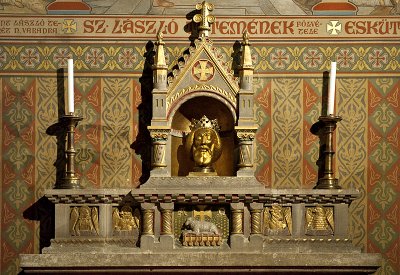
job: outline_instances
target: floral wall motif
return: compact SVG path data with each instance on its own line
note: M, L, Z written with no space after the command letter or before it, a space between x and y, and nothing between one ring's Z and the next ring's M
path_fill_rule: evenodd
M336 131L336 174L343 188L358 188L362 196L351 207L351 227L354 243L366 252L377 252L383 254L384 262L379 274L399 274L399 248L400 162L399 158L400 112L400 42L334 43L312 41L308 43L258 43L252 48L256 75L254 81L256 104L256 119L258 126L255 176L265 185L276 188L313 188L317 178L318 138L310 133L310 128L320 117L323 82L323 72L329 70L330 60L338 61L336 110L343 118ZM0 45L1 160L0 164L1 182L0 211L1 235L1 274L15 274L19 271L18 257L19 253L39 253L39 222L24 218L24 213L43 196L45 189L52 188L56 181L60 159L58 147L60 141L54 129L60 115L64 113L63 101L66 84L66 59L73 57L75 61L75 96L77 113L85 118L77 127L76 150L76 163L83 185L89 188L135 188L140 182L142 167L141 157L132 147L140 131L138 123L149 119L138 111L147 95L148 65L146 44L142 42L112 44L98 42L65 44L52 42L28 43L9 40ZM171 69L184 50L189 46L188 41L167 41L166 54ZM221 47L221 56L228 64L232 64L233 44L214 42Z
M259 45L259 41L253 51L253 62L255 66L255 71L263 75L272 73L297 72L317 73L329 70L331 61L336 59L340 73L356 73L365 72L369 74L374 73L397 73L400 67L400 50L396 44L386 44L371 42L349 46L333 46L329 43L307 44L297 44L297 46L290 46L280 43L268 43L268 45ZM60 68L66 68L68 58L74 57L74 66L78 71L103 72L124 72L129 71L138 75L143 68L144 63L143 56L146 50L143 45L119 44L115 46L95 44L88 46L70 45L66 46L55 43L46 43L46 45L28 45L24 46L4 45L0 48L0 65L2 69L12 72L32 72L51 73ZM180 44L179 46L172 46L167 48L166 59L171 70L185 49L185 45ZM221 57L227 58L234 53L230 46L223 46L221 53ZM229 66L233 60L227 60Z

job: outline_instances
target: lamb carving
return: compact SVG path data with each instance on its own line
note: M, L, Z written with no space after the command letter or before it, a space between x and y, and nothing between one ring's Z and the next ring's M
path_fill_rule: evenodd
M222 243L222 235L219 229L214 223L206 221L199 221L192 217L188 217L184 225L188 229L183 231L182 232L182 244L185 246L220 246Z
M192 231L197 234L202 233L213 233L219 235L219 230L216 225L211 222L205 221L199 221L193 218L194 217L190 217L186 219L185 226L189 228Z

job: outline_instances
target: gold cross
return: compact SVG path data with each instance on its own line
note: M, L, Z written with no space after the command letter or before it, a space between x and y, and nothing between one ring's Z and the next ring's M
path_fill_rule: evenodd
M194 67L194 74L196 75L200 74L199 80L201 81L205 81L209 78L207 78L207 74L211 74L212 75L214 71L213 72L213 67L208 67L207 65L208 61L204 60L200 60L199 62L200 66L198 66Z
M62 24L62 29L64 32L65 33L75 33L77 30L77 23L72 19L65 19Z
M200 221L204 221L205 219L205 217L209 217L211 220L212 216L212 211L210 210L206 210L204 209L208 206L204 205L198 205L197 207L201 210L199 211L193 210L193 218L200 217Z

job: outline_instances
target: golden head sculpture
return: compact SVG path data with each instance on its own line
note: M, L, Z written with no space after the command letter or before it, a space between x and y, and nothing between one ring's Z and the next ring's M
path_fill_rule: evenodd
M198 172L209 173L214 171L212 164L216 162L221 155L222 151L221 140L218 132L220 129L218 123L216 119L212 120L208 119L205 115L200 120L192 119L192 123L190 126L191 131L188 136L186 140L186 148L195 164L194 172Z

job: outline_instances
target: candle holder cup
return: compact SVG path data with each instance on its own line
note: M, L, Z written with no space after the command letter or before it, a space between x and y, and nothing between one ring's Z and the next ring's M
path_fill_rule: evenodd
M54 189L82 189L79 178L75 172L75 157L76 153L74 143L75 129L77 125L83 118L75 115L74 113L70 113L61 117L61 124L67 128L67 144L65 152L66 154L66 169L64 178L61 179L61 182L56 183Z
M317 184L313 189L341 189L338 183L338 179L334 177L333 164L333 157L335 153L333 146L333 134L336 127L337 122L342 120L341 116L329 115L327 116L320 116L319 121L314 128L311 129L312 133L318 135L321 141L320 148L320 160L321 158L320 167L320 171L318 180Z

